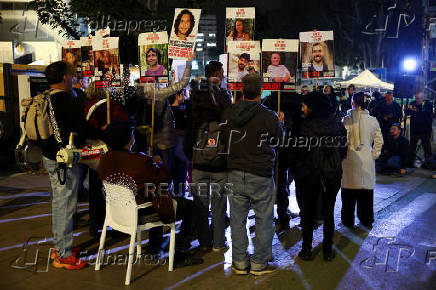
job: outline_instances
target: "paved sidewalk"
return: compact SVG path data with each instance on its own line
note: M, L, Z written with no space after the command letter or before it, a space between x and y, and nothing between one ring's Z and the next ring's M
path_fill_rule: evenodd
M291 221L291 229L287 232L276 234L273 241L274 262L281 268L276 273L258 278L251 276L236 276L231 273L231 249L224 253L211 253L204 256L205 264L180 268L170 273L163 259L159 265L145 261L134 265L131 286L124 286L126 266L110 263L97 272L90 266L78 272L55 269L47 264L47 254L52 243L49 185L47 175L14 174L0 179L0 289L108 289L124 287L131 289L251 289L256 287L267 289L433 289L436 284L436 228L434 224L436 216L436 180L429 179L430 172L417 169L412 175L400 178L381 176L377 178L374 202L376 222L373 229L368 232L360 228L350 231L340 225L340 193L337 199L335 214L336 225L335 244L338 254L332 263L324 262L321 254L322 226L314 234L314 248L317 255L313 262L304 262L296 258L301 246L301 232L296 226L299 222L298 218ZM86 249L88 257L94 257L98 247L98 241L90 239L86 227L75 230L74 244ZM118 259L121 264L128 251L128 240L112 240L108 237L107 246L115 254L121 254ZM299 211L293 193L290 198L290 210ZM248 230L254 238L254 218L249 218ZM87 213L88 203L79 203L79 211ZM39 252L38 263L34 264L37 248ZM230 229L226 235L230 242ZM250 239L250 251L254 250ZM166 234L166 243L170 240ZM142 238L147 239L147 234Z

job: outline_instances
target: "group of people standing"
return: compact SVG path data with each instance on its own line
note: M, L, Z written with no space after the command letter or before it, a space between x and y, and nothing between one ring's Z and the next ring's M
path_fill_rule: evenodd
M351 108L343 119L337 108L338 102L327 94L312 92L302 95L293 94L288 100L290 109L274 113L274 97L261 100L263 81L259 74L247 74L242 77L242 99L232 104L231 94L221 87L224 72L221 62L211 61L205 66L205 79L190 82L189 101L184 97L191 73L191 58L188 62L181 81L162 89L147 85L135 88L132 108L137 111L121 113L123 108L111 103L111 124L107 126L98 122L98 111L94 104L103 104L97 98L86 106L85 112L75 111L75 117L61 107L61 100L68 100L67 106L78 108L71 94L71 75L64 62L56 62L47 67L46 74L51 88L65 91L53 95L55 113L66 141L70 132L77 132L81 138L104 139L112 150L103 156L92 180L98 184L119 172L127 174L136 184L136 202L140 204L154 198L147 193L144 183L173 183L172 197L178 202L176 219L183 220L177 240L176 252L187 252L193 239L198 239L201 252L226 250L227 200L230 204L230 220L232 243L232 269L237 274L261 275L273 272L276 268L272 264L272 241L274 233L274 204L277 203L278 220L275 227L289 228L289 220L296 216L289 211L289 184L294 178L303 234L303 246L298 256L304 260L313 260L312 245L313 230L318 222L323 221L323 258L331 262L335 256L333 245L335 203L337 194L341 188L342 205L341 222L348 227L354 227L354 211L357 204L357 215L362 225L370 229L374 221L373 208L373 193L375 182L375 161L381 153L384 138L378 121L367 109L369 101L363 92L351 94ZM77 258L72 248L72 220L77 192L77 165L68 170L66 186L57 181L54 157L56 146L45 146L45 166L49 172L53 195L53 222L54 241L57 251L53 266L71 269L82 269L86 263ZM132 124L137 128L142 128L140 116L153 96L156 102L155 128L152 151L159 158L144 156L150 144ZM254 211L256 224L253 256L247 254L248 241L246 226L249 209ZM155 228L150 231L149 250L159 252L162 240L162 228ZM153 212L142 212L140 220L147 221ZM186 196L187 181L191 184L190 196ZM209 224L209 205L211 205L212 220ZM275 174L279 175L276 194ZM91 95L98 92L87 89ZM203 150L212 150L206 155Z

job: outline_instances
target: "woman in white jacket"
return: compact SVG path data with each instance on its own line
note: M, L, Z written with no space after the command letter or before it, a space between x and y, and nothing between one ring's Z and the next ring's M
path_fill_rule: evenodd
M357 215L362 225L370 229L374 221L373 212L373 197L375 182L375 160L379 157L383 143L383 139L377 119L369 115L369 113L366 109L368 102L365 102L365 95L362 91L353 95L352 100L352 108L344 119L344 125L347 130L348 140L349 144L348 148L347 157L342 161L343 171L341 195L342 201L341 220L344 225L348 227L354 227L354 214L357 202Z

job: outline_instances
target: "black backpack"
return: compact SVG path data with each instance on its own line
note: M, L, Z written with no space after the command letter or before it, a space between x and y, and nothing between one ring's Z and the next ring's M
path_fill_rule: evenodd
M213 121L208 123L206 122L201 125L198 129L195 141L193 148L193 158L192 158L194 166L201 168L205 168L213 170L226 170L226 148L225 143L221 134L222 132L218 122Z

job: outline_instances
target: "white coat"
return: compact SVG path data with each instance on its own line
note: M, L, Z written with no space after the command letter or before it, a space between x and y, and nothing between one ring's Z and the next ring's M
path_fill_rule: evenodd
M370 190L374 189L375 183L375 160L379 157L383 143L383 139L380 127L376 118L369 115L369 111L358 109L353 109L348 111L348 115L344 119L344 125L347 131L348 145L347 157L342 162L343 169L342 184L342 188L351 189L366 189Z

